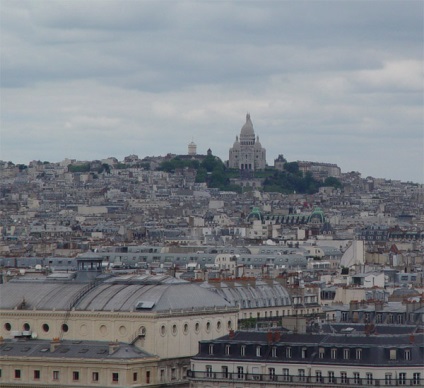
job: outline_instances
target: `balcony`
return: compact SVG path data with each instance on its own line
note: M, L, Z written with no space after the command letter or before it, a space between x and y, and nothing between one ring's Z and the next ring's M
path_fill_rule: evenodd
M353 387L368 387L372 386L381 387L398 387L411 386L422 387L423 380L419 379L393 379L389 380L381 379L374 379L346 377L325 377L309 376L287 375L256 374L244 373L229 373L205 371L194 371L190 370L186 372L190 381L209 381L242 382L256 384L263 384L264 387L270 384L283 386L286 385L304 387L310 386L313 387L344 387L348 388Z

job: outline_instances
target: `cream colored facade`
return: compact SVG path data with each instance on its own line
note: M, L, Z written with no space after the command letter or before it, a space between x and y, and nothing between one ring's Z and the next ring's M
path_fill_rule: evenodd
M21 333L26 330L36 334L36 338L50 340L54 338L60 338L66 340L82 340L132 342L143 350L156 355L162 359L188 357L196 353L199 340L216 338L225 334L231 329L237 328L238 308L231 308L225 309L219 308L210 310L205 308L192 311L185 311L156 314L141 314L137 312L122 313L118 312L94 312L72 311L68 314L63 311L46 311L4 310L0 311L1 326L0 335L5 339L14 337L17 332ZM61 329L63 325L67 325L68 331L64 333Z

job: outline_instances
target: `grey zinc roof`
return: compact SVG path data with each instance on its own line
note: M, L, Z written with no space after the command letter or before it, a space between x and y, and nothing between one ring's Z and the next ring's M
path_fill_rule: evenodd
M155 311L209 308L231 306L224 298L203 288L198 285L166 276L152 277L133 277L129 276L121 278L112 278L99 283L84 294L83 290L90 286L86 283L33 281L29 282L11 282L0 285L0 309L13 309L21 304L25 300L24 309L53 310L68 310L71 302L76 300L77 296L82 294L74 306L76 310L101 311L137 311L136 306L141 302L148 302L145 306L154 306L151 308L138 310L142 312Z
M0 346L0 357L8 356L11 357L24 357L29 358L34 357L56 358L70 358L99 359L103 360L110 359L114 360L129 359L137 359L141 358L154 357L150 354L130 344L119 343L115 344L115 350L109 354L109 343L96 341L72 341L66 340L62 341L54 350L50 348L50 342L45 340L32 340L18 341L6 340Z
M269 283L258 280L254 283L229 282L213 283L202 283L202 287L208 289L221 296L231 303L232 307L238 304L244 307L259 307L288 305L292 304L287 290L279 283L273 281Z
M187 283L143 284L128 285L124 284L104 283L98 286L80 300L76 307L76 310L92 310L99 311L103 310L126 311L136 310L136 307L139 302L151 302L154 307L146 311L155 311L176 310L180 309L221 307L230 306L223 298L200 287L197 284Z
M0 309L13 309L25 301L25 309L51 310L55 309L60 310L64 310L68 309L71 302L75 295L88 284L76 283L54 282L48 282L34 281L32 282L10 282L0 285Z

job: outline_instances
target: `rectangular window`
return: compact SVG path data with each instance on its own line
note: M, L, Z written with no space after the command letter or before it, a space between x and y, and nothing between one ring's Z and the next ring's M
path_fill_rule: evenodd
M39 380L41 376L41 374L40 370L34 370L34 380Z
M228 367L226 366L222 366L222 377L224 378L228 378Z
M133 375L133 382L136 382L138 378L138 376L137 372L134 372Z
M368 385L373 385L373 374L368 372L369 373L366 373L367 386Z
M269 375L270 381L276 380L275 379L275 368L269 368L268 371L269 371Z
M261 348L262 347L258 346L256 348L256 356L259 357L261 356Z
M396 360L396 349L390 349L390 360Z
M411 360L411 351L410 349L406 349L404 353L404 356L405 360L409 360L407 361Z
M400 375L399 376L398 381L399 385L405 385L406 383L406 373L402 372L398 374Z
M15 379L20 379L21 377L21 370L17 369L15 369L14 374Z
M171 368L171 380L176 380L176 368Z
M349 353L350 353L349 349L344 349L343 352L343 358L346 359L344 360L349 359Z
M243 367L239 366L237 368L237 377L238 379L242 379L244 375L244 371Z
M53 380L59 380L59 371L53 371Z
M276 347L272 347L272 357L277 357L277 348Z
M307 348L303 347L301 351L301 357L303 358L307 358Z
M94 382L98 382L99 380L99 373L97 372L92 372L92 381Z
M241 356L245 356L245 352L246 348L245 345L242 345L240 351Z
M303 369L299 369L298 371L299 381L305 381L305 370Z
M354 372L353 374L354 380L354 384L360 384L360 373L358 372Z
M341 372L340 377L341 375L341 383L347 383L347 373L345 372Z
M151 378L151 373L150 371L146 371L146 384L150 384L151 380L150 382Z
M421 373L417 372L415 373L413 373L413 385L420 385L421 381Z
M165 371L166 370L162 369L160 371L160 381L163 382L164 382L165 378Z
M323 347L319 348L319 358L322 359L324 358L325 352L325 348L321 348Z
M385 376L385 385L391 385L392 383L392 374L390 373L386 373Z
M291 347L287 347L286 350L286 358L292 358L292 351Z
M213 355L213 346L214 348L213 344L210 344L209 347L209 355Z
M112 375L112 382L119 382L119 373L113 372Z
M330 383L334 383L335 381L335 376L333 371L329 371L328 374L328 382Z
M332 359L336 359L337 357L337 349L333 348L332 350L331 348L331 357Z
M77 371L73 371L72 375L73 381L78 381L79 379L79 372Z
M206 377L211 378L212 376L212 366L210 365L206 365Z
M230 345L226 345L225 348L225 355L228 355L226 356L230 355Z
M376 315L376 323L382 323L382 314L380 313Z
M362 358L362 349L356 349L356 358L357 360L361 360Z
M283 381L289 381L289 369L287 368L283 368L282 375L283 373Z
M322 373L321 371L317 371L316 370L315 375L316 382L323 382Z

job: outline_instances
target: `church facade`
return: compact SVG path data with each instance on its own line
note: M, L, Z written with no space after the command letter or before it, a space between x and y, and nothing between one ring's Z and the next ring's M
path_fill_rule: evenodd
M255 137L255 134L252 122L249 113L246 116L246 122L241 129L240 138L237 136L232 148L229 151L229 160L228 164L229 168L237 169L247 171L265 170L266 165L266 151L259 141L259 137Z

